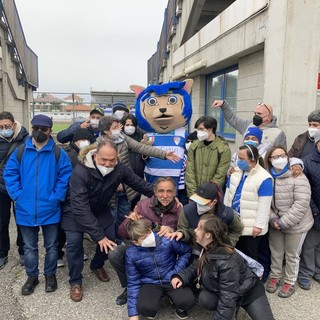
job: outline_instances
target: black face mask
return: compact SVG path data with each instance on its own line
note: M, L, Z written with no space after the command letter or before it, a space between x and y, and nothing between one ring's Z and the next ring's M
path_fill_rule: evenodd
M259 115L254 115L253 120L253 124L258 127L261 125L263 121L262 117L258 116Z
M48 135L40 130L35 130L37 131L32 131L32 136L36 142L40 143L44 142L48 139Z

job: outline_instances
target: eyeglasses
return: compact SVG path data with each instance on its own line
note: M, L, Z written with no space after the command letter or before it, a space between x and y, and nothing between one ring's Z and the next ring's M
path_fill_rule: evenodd
M283 158L281 159L287 158L287 155L286 154L282 154L280 155L270 156L270 159L274 160L276 159Z
M31 128L35 131L37 131L41 130L42 132L46 132L51 128L47 127L39 126L34 126Z
M12 129L13 126L9 124L9 125L0 126L0 130L5 130Z
M258 103L258 106L262 106L266 108L268 110L268 114L271 114L271 111L268 106L264 103Z

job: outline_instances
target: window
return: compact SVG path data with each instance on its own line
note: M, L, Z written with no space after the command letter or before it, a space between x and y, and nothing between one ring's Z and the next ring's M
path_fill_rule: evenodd
M206 108L206 114L213 117L217 119L218 125L217 130L217 134L230 139L235 139L235 129L228 124L225 120L222 112L220 108L216 109L212 109L211 106L214 100L219 99L226 100L229 104L232 110L236 112L237 89L238 73L238 66L234 66L232 67L213 74L207 76Z

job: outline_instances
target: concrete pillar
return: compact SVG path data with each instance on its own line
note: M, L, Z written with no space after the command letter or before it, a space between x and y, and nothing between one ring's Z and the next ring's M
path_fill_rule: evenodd
M274 107L274 112L278 119L278 125L287 133L288 147L290 147L295 137L300 133L306 130L307 126L307 115L316 108L317 92L317 79L319 70L320 38L320 1L306 0L282 0L280 1L270 1L268 12L268 22L264 56L265 56L265 62L264 102L271 103Z

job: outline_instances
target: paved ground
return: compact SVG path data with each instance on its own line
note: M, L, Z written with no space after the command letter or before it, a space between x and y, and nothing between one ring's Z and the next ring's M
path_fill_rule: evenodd
M40 282L35 291L31 296L21 296L20 290L26 279L24 268L18 265L18 256L16 247L13 244L9 256L9 261L5 268L0 271L0 320L21 320L25 319L40 320L44 319L49 320L53 319L84 320L116 320L127 319L127 311L126 306L119 307L115 303L115 298L122 291L116 277L109 263L106 263L106 267L111 276L111 281L108 283L100 283L90 271L89 266L89 261L85 262L84 279L84 297L82 301L78 303L72 302L69 298L69 289L67 273L67 267L59 268L57 273L59 289L53 293L44 293L44 277L40 275ZM320 284L314 282L311 291L304 291L298 288L292 297L288 299L279 298L276 294L268 294L274 315L276 320L296 320L300 319L309 320L318 320L320 317ZM164 301L162 309L156 319L171 320L177 319L172 308ZM189 320L210 319L210 313L202 310L197 307L190 312ZM89 257L94 253L94 245L88 241L85 241L85 250ZM12 240L15 236L15 226L11 224ZM240 320L249 319L242 312L238 319Z

